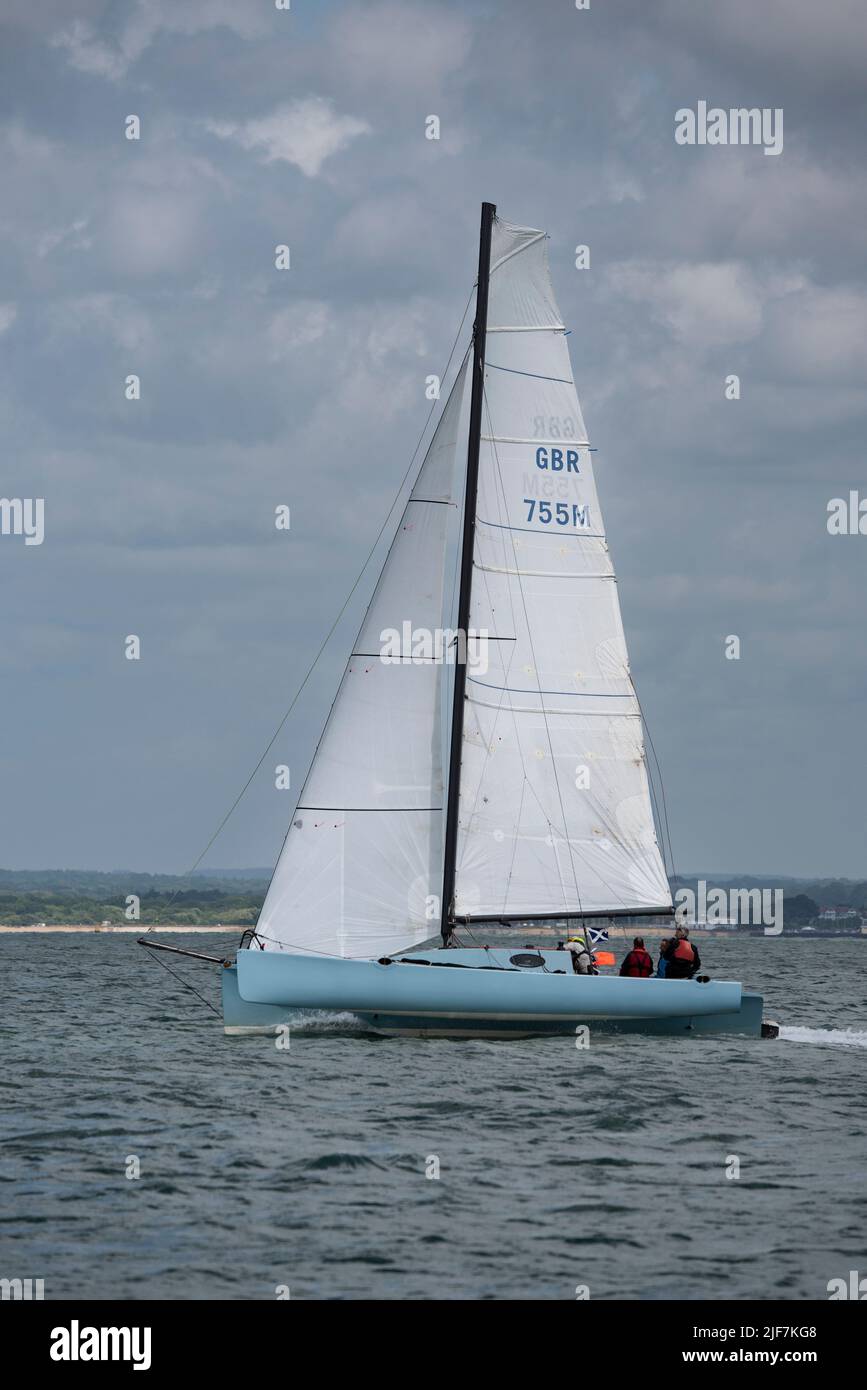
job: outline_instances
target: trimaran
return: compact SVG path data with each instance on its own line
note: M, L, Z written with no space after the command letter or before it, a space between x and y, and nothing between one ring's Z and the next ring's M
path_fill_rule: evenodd
M736 982L575 974L569 950L482 944L499 925L561 922L572 933L580 921L672 914L672 898L655 828L640 709L629 670L615 579L596 492L590 448L572 376L566 332L552 292L544 232L506 223L487 202L482 208L474 335L404 510L324 727L254 931L245 934L234 961L221 963L226 1032L272 1031L302 1010L351 1012L372 1030L393 1034L506 1037L572 1032L580 1025L629 1031L762 1034L762 998ZM443 633L445 564L451 519L462 512L456 628L439 647L423 637ZM453 482L457 458L467 460L457 492ZM469 662L467 634L476 633L477 660Z

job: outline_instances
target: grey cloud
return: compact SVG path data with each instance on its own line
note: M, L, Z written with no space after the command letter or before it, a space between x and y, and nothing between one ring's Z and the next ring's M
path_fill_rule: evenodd
M591 435L638 687L664 767L680 867L863 874L861 777L850 756L861 730L867 666L860 636L867 542L826 535L826 500L864 483L867 181L862 153L865 30L849 0L596 5L583 14L567 4L343 3L278 11L231 2L7 4L0 143L5 195L0 215L0 411L7 494L47 497L45 545L4 551L4 697L17 741L5 750L4 782L17 810L3 847L6 863L178 869L192 859L255 762L379 528L427 413L424 377L441 369L474 278L479 202L492 197L507 218L543 226ZM701 98L723 105L784 105L786 150L774 161L753 149L676 147L674 111ZM263 863L283 838L285 809L260 778L216 847L213 863ZM300 777L359 611L357 603L280 746ZM142 629L146 659L134 670L120 654L123 635ZM292 532L279 538L270 522L277 502L292 505ZM741 663L723 660L726 633L743 635ZM291 244L292 271L273 270L274 245ZM142 401L123 400L126 373L142 375ZM141 142L122 138L128 112L142 116ZM723 379L740 373L742 400L724 400ZM442 141L424 140L426 115L441 117ZM591 270L574 269L576 244L591 245Z

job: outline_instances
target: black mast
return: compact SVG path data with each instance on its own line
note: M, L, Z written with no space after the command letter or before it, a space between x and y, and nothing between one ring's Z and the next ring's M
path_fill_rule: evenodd
M455 671L444 851L444 868L441 910L441 930L443 942L447 943L452 931L457 844L459 790L466 682L467 633L469 621L484 381L489 276L492 226L496 213L495 204L482 203L476 309L473 337L473 367L457 625L459 634L464 634L464 651L458 646Z

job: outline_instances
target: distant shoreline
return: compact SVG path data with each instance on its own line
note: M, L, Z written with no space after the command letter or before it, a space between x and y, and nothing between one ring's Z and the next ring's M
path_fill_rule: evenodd
M71 925L30 925L24 926L0 925L0 933L17 934L87 933L116 934L133 934L142 935L164 933L205 934L239 934L245 930L243 926L170 924L151 925L139 923L135 925L87 925L83 924Z
M0 924L0 934L128 934L141 935L178 934L225 934L238 935L251 928L239 925L151 924L139 923L134 925L92 924L24 925L20 926ZM673 926L650 926L639 928L616 925L605 929L610 941L630 941L636 936L655 941L673 935ZM539 926L526 928L519 925L506 928L492 926L491 935L508 935L516 939L527 936L538 938L563 939L566 927ZM765 935L756 929L705 928L692 926L690 936L702 940L716 939L733 940ZM867 939L867 933L855 931L844 932L815 929L807 933L787 931L781 934L791 940L795 935L803 939ZM477 926L473 933L479 945L486 944Z

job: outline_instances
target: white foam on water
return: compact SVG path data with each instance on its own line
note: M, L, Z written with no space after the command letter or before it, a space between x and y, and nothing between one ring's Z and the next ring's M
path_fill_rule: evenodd
M867 1031L843 1029L821 1029L791 1026L781 1026L779 1036L780 1040L844 1047L867 1048Z
M331 1012L316 1010L304 1010L297 1013L289 1020L293 1032L336 1032L340 1033L369 1031L369 1027L356 1016L347 1012Z

